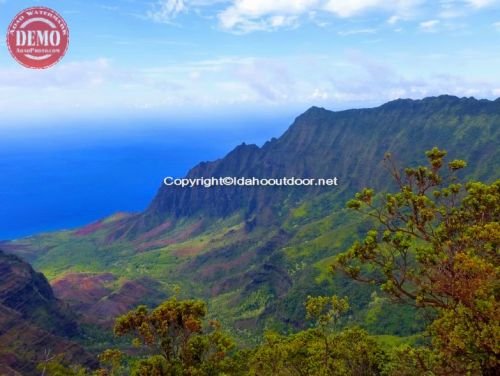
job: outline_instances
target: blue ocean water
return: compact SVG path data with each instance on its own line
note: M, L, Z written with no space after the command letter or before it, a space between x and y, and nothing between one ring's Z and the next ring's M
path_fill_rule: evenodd
M118 124L112 126L95 124L88 126L80 124L50 129L29 130L23 129L17 131L6 129L0 130L0 239L12 239L48 231L78 227L120 211L135 212L145 209L155 194L165 176L181 177L197 163L221 158L241 142L261 144L272 137L279 136L290 123L290 119L249 119L245 122L205 123L203 127L186 124L167 125L160 121L128 123L125 127Z

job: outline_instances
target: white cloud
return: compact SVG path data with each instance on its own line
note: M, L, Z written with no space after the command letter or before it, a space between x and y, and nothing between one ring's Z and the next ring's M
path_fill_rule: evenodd
M296 17L312 9L318 2L318 0L299 0L291 2L287 0L276 0L272 1L266 0L236 0L231 6L227 8L219 14L219 19L221 26L225 29L232 29L238 31L245 32L274 29L280 27L293 25Z
M357 29L351 30L339 31L338 34L342 36L346 36L360 34L373 34L377 32L377 30L375 29L368 28L364 29Z
M162 23L169 23L178 15L187 9L184 0L159 0L153 5L152 9L147 12L147 17L155 22Z
M274 29L278 27L295 25L300 16L315 14L319 12L328 14L343 18L352 17L371 10L379 10L393 14L390 20L396 21L407 16L416 5L420 4L422 0L396 0L390 1L380 0L274 0L233 0L231 5L218 14L218 18L223 29L241 32L245 32ZM271 20L276 17L280 17L288 22L283 22L279 26Z
M34 71L20 67L0 69L0 111L6 116L12 116L12 113L16 118L31 117L49 117L55 113L64 113L68 115L77 112L83 114L98 107L106 108L116 95L112 89L117 82L123 82L132 78L125 73L115 70L110 60L103 58L94 60L84 61L63 62L51 69L40 71ZM26 111L26 103L30 103L30 111Z
M496 0L466 0L468 4L475 8L483 8L500 3L500 1Z
M232 56L210 60L186 61L182 64L172 63L155 67L126 69L115 62L102 58L98 60L62 63L50 70L39 72L34 72L21 67L0 69L0 110L5 118L40 115L51 116L58 112L80 116L87 114L124 114L146 111L151 114L192 112L193 106L212 111L228 111L236 106L243 109L258 108L262 110L267 107L300 108L316 105L341 107L362 106L383 102L400 97L418 98L446 93L462 96L490 97L499 95L500 81L485 73L493 70L500 62L500 56L480 55L473 57L477 62L482 61L483 76L471 78L458 67L445 62L471 59L462 55L416 56L396 57L389 55L375 58L356 51L350 51L343 54L323 55L296 55L271 58L259 57ZM30 102L30 112L25 112L26 102ZM448 70L444 71L437 67L446 66ZM426 65L433 68L423 69Z
M294 28L305 22L310 22L320 26L325 26L335 22L335 18L342 19L357 17L366 14L374 14L385 17L387 24L394 25L402 21L417 20L433 15L434 19L420 23L421 30L435 33L438 20L444 21L456 18L465 17L473 10L481 11L496 4L500 4L500 0L444 0L433 2L429 0L280 0L156 0L146 14L146 18L159 23L172 23L177 16L188 11L199 15L205 14L208 19L216 19L223 30L239 34L257 31L271 31L285 28ZM342 34L349 35L349 29Z
M401 20L401 17L396 15L394 15L390 17L387 21L387 23L393 25L397 23L397 22Z
M58 64L54 68L46 70L40 72L19 67L12 69L4 69L0 70L0 89L31 87L32 89L41 90L57 90L94 88L105 84L115 73L111 66L111 61L103 57L98 59L89 61L77 61Z
M440 23L440 21L435 19L434 20L430 20L421 22L419 25L420 29L425 32L435 32L437 31L437 27Z
M418 3L417 1L407 0L394 0L390 1L384 0L329 0L324 4L323 8L328 11L336 14L341 17L350 17L359 14L368 10L379 9L387 11L394 11L398 13L410 9Z
M496 22L491 25L499 32L500 32L500 21Z

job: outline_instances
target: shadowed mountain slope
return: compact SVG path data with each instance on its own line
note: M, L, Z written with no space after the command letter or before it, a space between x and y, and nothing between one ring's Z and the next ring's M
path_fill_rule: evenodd
M42 274L34 271L31 266L15 256L6 254L0 250L0 374L12 374L31 375L39 374L36 370L36 365L41 362L47 357L52 357L58 354L64 354L64 358L68 363L85 364L91 366L95 364L91 356L75 343L70 340L80 334L75 318L61 301L56 299L48 282Z

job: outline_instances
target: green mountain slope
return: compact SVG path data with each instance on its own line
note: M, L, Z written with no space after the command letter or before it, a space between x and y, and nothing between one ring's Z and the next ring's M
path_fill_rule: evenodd
M470 161L466 174L488 181L498 177L500 113L500 100L492 101L442 96L420 100L397 100L376 108L335 112L313 107L297 118L286 133L260 147L242 144L222 159L194 167L187 175L193 178L218 176L339 178L340 186L325 188L237 188L233 187L191 188L161 187L146 212L136 215L120 215L97 222L79 230L40 235L4 244L6 250L23 256L56 283L69 274L74 278L75 273L93 273L96 277L108 272L121 283L134 282L145 277L155 280L153 290L169 295L175 285L180 285L184 295L205 298L216 316L244 337L251 337L266 326L286 331L303 326L304 302L307 295L336 293L349 296L353 309L349 320L357 321L376 333L409 335L421 329L420 319L409 309L390 308L376 291L329 274L329 266L333 256L347 247L369 225L353 217L343 208L345 201L364 186L390 190L388 174L381 162L385 152L391 151L402 166L422 162L424 151L436 146L447 150L452 157ZM59 282L57 292L68 300L68 293ZM112 313L119 314L122 310L113 305ZM78 294L73 284L71 294Z
M202 163L188 172L188 177L236 176L265 177L279 177L286 176L326 178L338 176L344 190L357 190L367 185L381 186L386 179L380 170L382 158L386 151L391 151L404 163L411 163L422 156L418 152L438 145L460 156L469 156L479 163L499 158L497 144L500 101L479 101L472 99L444 96L436 98L428 98L420 101L398 100L373 109L333 112L313 107L299 117L284 135L267 143L261 149L254 145L240 145L223 159L210 163ZM143 217L153 222L155 217L163 218L174 215L178 217L194 215L199 212L206 215L225 216L242 209L249 214L275 204L281 208L284 199L317 194L316 190L302 190L295 192L286 188L278 192L272 192L267 188L250 190L246 188L236 189L189 189L162 187ZM489 178L489 172L478 168L475 172L478 178Z

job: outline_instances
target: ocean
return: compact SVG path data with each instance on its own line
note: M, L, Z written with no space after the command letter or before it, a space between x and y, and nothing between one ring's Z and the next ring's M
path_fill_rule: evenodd
M222 157L242 142L261 144L273 137L279 137L292 121L286 118L271 118L273 119L220 120L198 124L169 123L165 121L129 121L126 125L116 124L72 124L50 128L29 129L1 128L0 133L0 240L13 239L44 232L78 227L119 212L137 212L145 209L154 196L166 176L183 177L189 169L202 161L209 161Z

